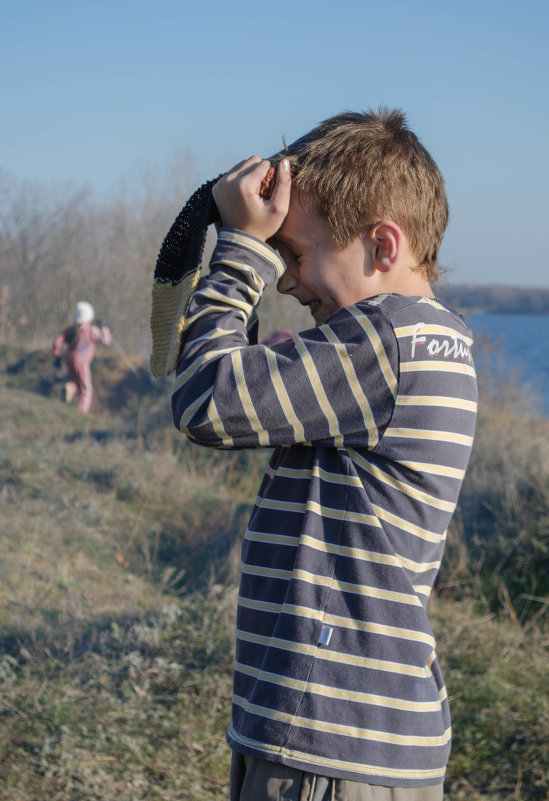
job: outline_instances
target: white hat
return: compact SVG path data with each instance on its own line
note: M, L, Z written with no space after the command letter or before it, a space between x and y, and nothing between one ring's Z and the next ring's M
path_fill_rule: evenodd
M83 301L77 303L75 308L74 319L76 324L91 323L95 317L95 312L93 307L90 303Z

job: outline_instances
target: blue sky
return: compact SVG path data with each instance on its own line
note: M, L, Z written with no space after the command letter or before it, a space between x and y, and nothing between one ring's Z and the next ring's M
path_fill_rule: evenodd
M279 0L275 3L169 0L125 2L121 0L82 2L3 0L0 9L0 165L17 179L85 185L102 195L139 167L165 163L175 152L190 152L198 184L255 152L266 155L278 149L283 135L290 142L324 118L343 110L361 110L381 103L405 109L410 125L433 155L446 178L452 217L440 258L450 269L450 281L548 287L549 277L546 240L549 216L548 167L549 91L548 58L549 4L540 0L459 2L355 0Z

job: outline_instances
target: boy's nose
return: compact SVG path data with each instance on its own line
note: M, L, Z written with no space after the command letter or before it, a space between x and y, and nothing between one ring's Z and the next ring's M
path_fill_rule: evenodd
M290 270L286 269L286 270L283 274L279 279L277 283L277 289L279 293L286 294L290 293L297 288L298 283L296 278Z

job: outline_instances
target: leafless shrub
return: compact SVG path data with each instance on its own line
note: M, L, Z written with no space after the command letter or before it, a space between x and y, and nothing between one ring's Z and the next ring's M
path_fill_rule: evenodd
M0 335L3 342L45 346L62 327L70 322L75 301L85 298L93 304L99 317L110 325L115 336L127 352L142 353L149 350L148 323L151 279L158 250L169 226L194 184L192 160L188 154L176 157L167 165L155 169L141 169L133 179L122 182L109 198L95 199L87 189L69 186L49 187L18 180L6 172L0 172L0 257L2 268L0 291Z

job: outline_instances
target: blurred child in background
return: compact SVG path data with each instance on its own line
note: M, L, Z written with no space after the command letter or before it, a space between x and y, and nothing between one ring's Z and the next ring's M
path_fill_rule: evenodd
M94 325L95 313L93 306L89 302L81 301L76 304L74 316L74 324L67 327L54 339L53 352L56 367L60 367L64 350L64 359L69 375L69 379L65 386L65 399L68 404L78 395L77 408L82 412L87 414L90 409L93 393L91 374L91 364L95 356L97 342L109 347L112 342L112 336L109 328L97 320Z

